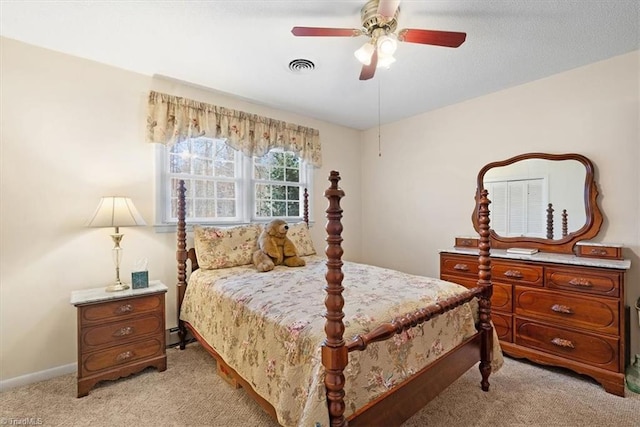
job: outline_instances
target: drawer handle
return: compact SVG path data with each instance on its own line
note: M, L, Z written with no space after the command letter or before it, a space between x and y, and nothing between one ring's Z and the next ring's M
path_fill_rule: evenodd
M593 287L593 285L588 279L580 278L572 278L568 283L574 286L587 288L592 287Z
M522 273L520 271L514 270L507 270L504 274L504 276L512 278L517 278L519 279L524 277Z
M131 351L127 351L122 353L121 353L116 356L116 361L120 362L128 359L134 356L134 353Z
M113 336L118 337L120 337L132 334L134 332L134 328L130 326L126 326L128 327L124 327L116 331L113 335Z
M564 339L555 337L557 338L551 339L551 343L559 347L575 349L575 347L573 343L569 340Z
M130 304L125 304L118 307L118 309L116 311L117 314L121 314L126 313L133 311L133 306Z
M592 250L591 248L590 254L597 255L607 255L607 251L604 249L599 249L593 248Z
M453 268L454 270L463 271L469 271L469 267L465 264L456 264Z
M567 306L558 304L556 304L551 307L551 310L558 313L569 314L573 314L573 312L571 308Z

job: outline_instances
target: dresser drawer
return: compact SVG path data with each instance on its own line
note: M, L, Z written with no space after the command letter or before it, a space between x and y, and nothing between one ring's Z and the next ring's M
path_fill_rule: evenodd
M512 342L512 316L495 312L491 312L491 318L497 335L500 341Z
M83 328L81 332L82 350L86 353L98 349L111 346L138 339L147 335L155 335L164 334L164 322L163 317L159 314L151 314L143 317L138 317L104 325L99 325Z
M153 295L128 299L123 299L107 303L93 304L80 307L79 315L83 324L87 322L101 322L115 320L126 317L144 313L159 312L163 310L164 294Z
M91 353L83 354L81 361L82 376L86 376L97 373L97 372L122 365L128 364L145 359L164 355L163 339L158 338L150 338L145 340L121 345L104 350Z
M576 245L576 252L577 256L588 257L602 258L613 259L622 259L622 247L595 245Z
M620 296L620 290L623 273L598 269L562 267L548 267L546 270L546 277L547 287L551 289L568 290L585 293L615 297Z
M583 333L521 319L516 317L515 322L514 340L515 344L534 349L611 371L620 372L619 359L619 340L614 338Z
M491 299L492 303L492 310L500 310L511 313L512 309L512 302L511 285L499 284L493 283L493 294ZM440 279L444 280L462 285L469 289L477 287L477 278L458 277L442 275Z
M541 287L543 286L543 266L512 263L509 263L497 261L492 261L492 265L491 269L492 273L492 279L494 282L502 282L522 284Z
M459 284L464 286L469 289L471 289L477 286L478 278L465 277L446 275L441 275L441 280L443 280Z
M618 301L601 298L593 298L534 289L523 288L516 286L514 308L517 315L535 318L561 325L587 329L595 332L613 334L619 334L619 312Z
M475 276L476 280L478 276L478 256L471 257L448 255L441 257L441 264L440 269L441 275Z
M511 313L512 309L512 285L501 284L499 283L493 283L493 294L491 299L492 305L492 310L497 310L506 312Z
M456 247L460 247L477 248L479 244L479 238L461 237L456 237L455 240L455 245Z

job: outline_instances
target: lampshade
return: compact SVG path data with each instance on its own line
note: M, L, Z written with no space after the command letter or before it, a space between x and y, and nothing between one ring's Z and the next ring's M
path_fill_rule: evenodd
M362 64L367 66L370 65L372 56L374 51L374 47L372 43L368 42L364 44L364 45L354 52L354 54L356 57Z
M377 43L378 51L379 55L393 55L397 48L397 41L394 35L385 34L379 37Z
M396 60L393 56L392 54L383 54L379 52L378 60L376 69L377 68L389 68Z
M97 208L86 225L90 227L116 227L139 226L147 225L146 223L135 207L131 199L126 197L108 196L110 197L102 197Z

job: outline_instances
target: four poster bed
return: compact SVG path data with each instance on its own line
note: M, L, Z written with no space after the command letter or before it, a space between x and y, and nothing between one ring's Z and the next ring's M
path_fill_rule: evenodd
M299 268L277 267L272 272L260 273L251 265L235 265L228 268L199 269L195 249L186 250L185 189L183 180L179 183L177 247L180 349L185 349L187 331L191 333L216 360L219 373L231 383L242 387L271 415L282 425L340 426L351 425L399 425L478 362L481 375L481 389L487 392L493 360L501 357L491 322L491 283L489 249L489 203L485 190L479 203L478 215L480 227L478 286L470 289L441 280L410 275L386 269L342 261L342 212L340 201L345 194L338 186L339 172L330 172L331 185L324 194L329 199L326 258L304 253L307 266ZM191 275L187 286L187 260L191 261ZM308 226L308 212L305 193L305 221Z

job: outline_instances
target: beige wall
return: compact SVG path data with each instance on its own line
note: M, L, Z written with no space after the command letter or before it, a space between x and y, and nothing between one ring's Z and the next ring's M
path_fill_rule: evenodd
M71 290L105 286L114 276L109 230L84 228L84 224L102 195L130 195L149 225L154 223L155 146L144 142L146 99L149 90L153 89L267 116L320 129L325 165L314 174L313 216L317 222L312 232L317 250L324 251L324 190L328 185L327 176L331 169L340 170L348 197L344 199L345 219L345 259L360 259L360 132L269 108L177 83L137 74L1 38L1 150L0 361L1 380L8 379L73 363L76 359L76 309L68 303ZM124 229L122 278L129 277L131 265L137 258L148 257L151 278L161 279L170 289L167 299L167 327L176 326L175 286L175 233L158 233L150 227Z
M452 246L454 236L475 234L470 219L473 208L477 173L487 163L527 152L580 153L591 159L595 165L600 194L599 202L606 218L596 241L625 244L624 256L631 259L632 267L627 276L627 303L632 306L640 294L640 200L639 55L638 51L414 117L381 127L383 155L378 157L378 129L364 133L362 167L363 261L426 275L439 275L438 249ZM640 353L638 319L634 309L631 318L632 353Z

